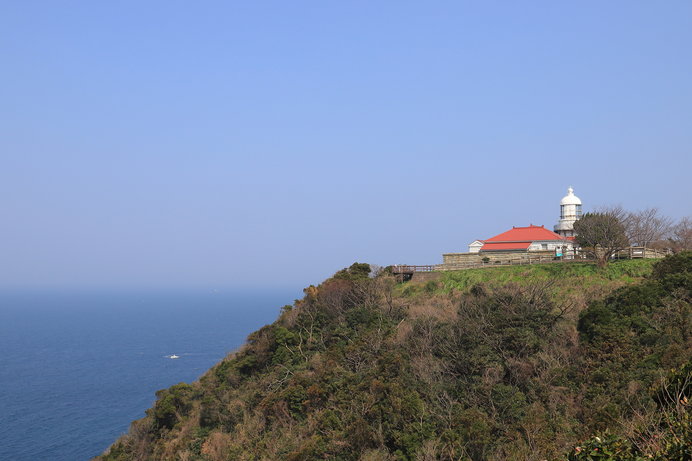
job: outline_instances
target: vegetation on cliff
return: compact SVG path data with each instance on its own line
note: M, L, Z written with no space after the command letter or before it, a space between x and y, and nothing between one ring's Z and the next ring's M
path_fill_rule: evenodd
M691 376L690 297L692 293L692 254L688 251L653 264L648 261L623 261L601 270L591 265L569 264L468 270L444 274L439 281L399 284L386 270L373 276L367 264L355 264L317 286L307 287L304 299L284 308L277 321L248 336L247 345L218 364L193 384L180 384L158 392L155 406L103 455L101 460L462 460L505 459L528 460L559 459L583 460L690 459L691 426L689 405Z

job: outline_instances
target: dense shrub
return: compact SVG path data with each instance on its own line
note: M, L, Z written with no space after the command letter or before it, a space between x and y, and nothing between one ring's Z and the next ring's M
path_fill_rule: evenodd
M191 385L184 383L180 383L167 389L156 391L157 400L153 408L146 413L153 418L155 426L159 429L171 429L182 418L187 415L192 406L192 399L194 395L194 390Z
M156 405L102 459L179 459L402 460L570 459L587 460L690 459L690 323L690 254L683 253L653 264L649 261L618 261L603 269L584 264L489 268L444 274L438 282L394 284L396 279L385 271L372 278L369 265L357 263L319 285L306 288L304 298L282 311L280 319L250 335L246 346L191 385L180 384L158 392ZM659 378L675 368L664 382Z

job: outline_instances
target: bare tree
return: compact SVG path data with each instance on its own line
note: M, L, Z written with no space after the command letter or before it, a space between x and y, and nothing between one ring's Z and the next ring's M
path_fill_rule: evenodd
M605 266L613 255L629 246L625 223L629 224L629 214L620 207L615 207L594 213L588 213L573 225L576 233L576 241L584 251L591 254L597 261L600 267Z
M636 212L628 213L623 223L625 226L626 232L631 244L639 246L650 246L654 244L663 242L668 235L672 227L672 220L666 216L662 216L657 208L649 208Z
M678 252L692 249L692 217L685 217L672 227L670 234L669 241L674 251Z
M377 264L370 264L371 271L370 274L370 278L374 278L380 275L381 275L385 268L384 266L381 266Z

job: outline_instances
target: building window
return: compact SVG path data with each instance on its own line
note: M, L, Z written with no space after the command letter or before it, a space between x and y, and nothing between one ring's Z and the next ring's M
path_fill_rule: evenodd
M541 244L541 247L543 250L547 250L548 248L548 244Z

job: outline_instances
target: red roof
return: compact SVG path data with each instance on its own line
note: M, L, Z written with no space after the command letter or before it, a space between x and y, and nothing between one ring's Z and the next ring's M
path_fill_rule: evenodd
M494 251L501 250L505 251L512 250L527 250L531 243L532 242L502 242L500 243L487 243L482 246L481 251Z
M565 240L561 236L547 229L543 226L537 226L531 225L527 227L514 227L510 230L485 240L486 244L496 242L527 242L553 240Z

